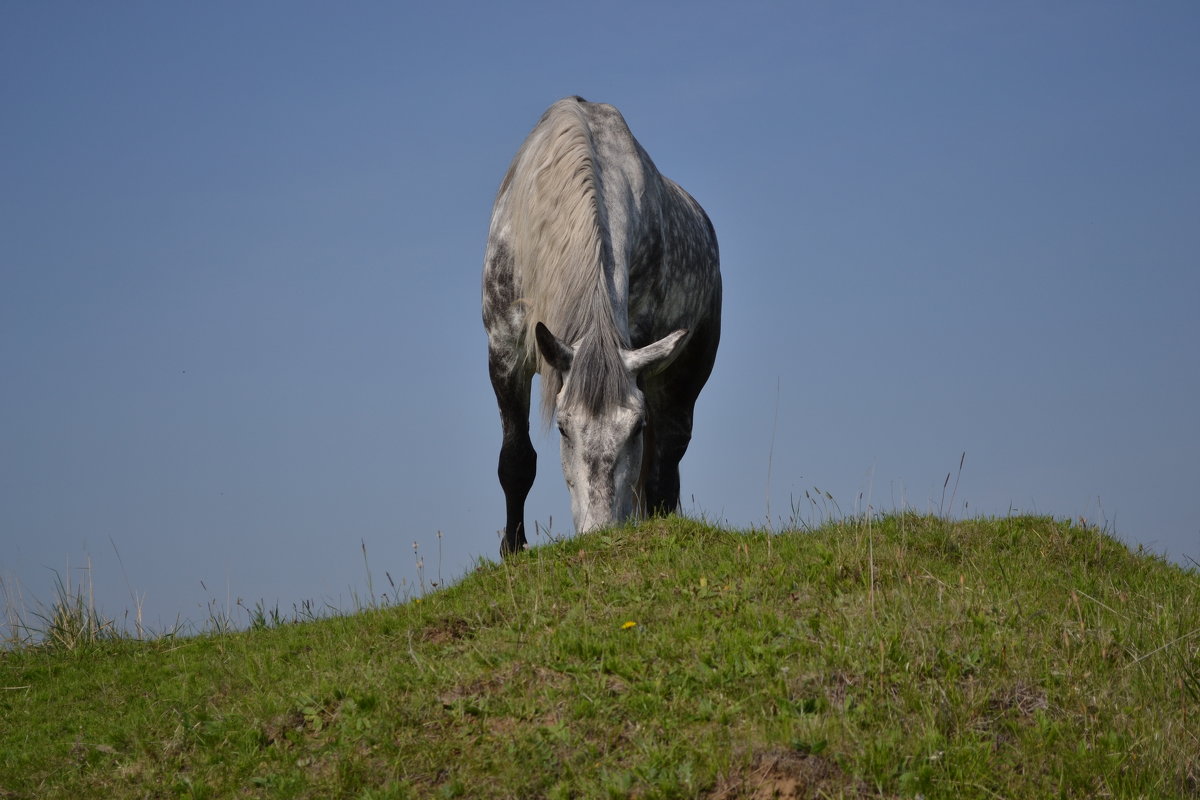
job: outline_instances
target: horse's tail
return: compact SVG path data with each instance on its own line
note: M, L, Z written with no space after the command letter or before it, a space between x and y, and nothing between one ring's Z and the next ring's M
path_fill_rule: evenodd
M596 174L596 153L584 108L578 98L568 98L551 105L519 150L506 178L513 256L526 313L525 357L534 359L542 376L542 411L548 422L553 413L562 378L553 370L546 367L537 351L534 329L539 320L562 340L573 344L584 331L613 330L613 313L603 274L602 249L603 204Z

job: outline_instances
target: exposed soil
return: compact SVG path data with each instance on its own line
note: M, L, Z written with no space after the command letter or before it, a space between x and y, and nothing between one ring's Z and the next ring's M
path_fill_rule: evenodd
M708 796L708 800L815 800L829 798L865 798L878 796L865 784L846 773L832 760L819 755L810 755L784 750L772 750L756 754L747 768L723 778Z

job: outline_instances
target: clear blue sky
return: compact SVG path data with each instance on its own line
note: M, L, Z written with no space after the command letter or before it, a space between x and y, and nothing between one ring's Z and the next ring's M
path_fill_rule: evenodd
M710 213L721 243L726 296L723 343L683 468L684 510L747 527L787 521L812 486L830 492L843 510L939 509L944 479L967 453L952 513L1003 515L1015 510L1089 519L1172 559L1200 558L1200 8L1194 3L884 3L332 4L3 3L0 22L0 575L30 609L90 556L101 610L120 617L138 595L151 626L206 619L208 602L349 604L366 586L360 542L365 542L375 583L416 579L412 546L418 541L427 577L436 572L439 529L443 578L459 577L478 554L495 557L504 504L494 471L500 437L479 317L479 278L491 200L509 160L546 105L569 93L616 104L662 171L689 189ZM546 433L528 517L565 534L572 525L554 438Z

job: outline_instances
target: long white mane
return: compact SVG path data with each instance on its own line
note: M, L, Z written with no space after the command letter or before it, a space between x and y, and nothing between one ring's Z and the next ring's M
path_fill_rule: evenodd
M541 321L563 341L579 346L573 364L569 393L599 409L623 398L629 379L621 361L620 348L628 348L627 334L617 326L605 263L608 236L595 145L583 110L577 101L559 101L548 110L514 158L500 190L502 195L507 188L514 259L525 313L525 357L535 359L542 376L542 408L547 420L553 415L561 385L560 375L542 363L535 344L534 327Z

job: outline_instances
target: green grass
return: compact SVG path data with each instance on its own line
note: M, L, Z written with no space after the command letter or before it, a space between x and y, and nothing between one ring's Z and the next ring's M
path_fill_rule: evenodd
M715 798L892 797L1200 797L1200 575L1129 549L1094 528L1035 516L953 522L907 514L789 533L733 532L674 517L543 546L501 564L485 564L453 586L401 605L299 624L268 625L248 632L143 641L98 637L68 646L27 646L0 654L0 797Z

